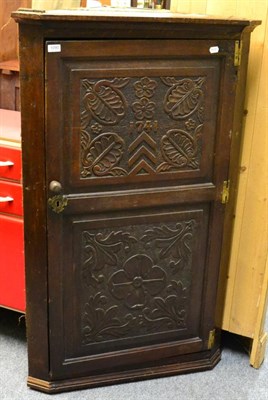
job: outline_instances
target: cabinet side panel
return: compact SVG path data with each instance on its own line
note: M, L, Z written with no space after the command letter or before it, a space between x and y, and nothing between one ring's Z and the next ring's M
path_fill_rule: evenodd
M46 238L46 214L45 187L44 148L44 96L43 59L43 43L39 27L20 25L21 91L22 129L23 172L24 188L25 241L27 301L26 306L29 367L29 374L47 379L49 364L48 355L48 337L47 332L48 328L47 311L47 261Z

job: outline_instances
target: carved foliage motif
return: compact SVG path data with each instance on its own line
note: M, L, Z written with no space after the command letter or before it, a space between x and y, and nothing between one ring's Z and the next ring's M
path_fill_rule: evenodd
M86 132L82 132L82 140L81 144L82 148L82 162L83 166L82 173L82 177L86 177L94 175L97 176L116 176L125 175L127 172L122 168L116 166L120 161L122 157L124 149L124 143L123 139L119 136L113 133L104 133L100 135L91 142L90 137Z
M132 318L131 314L127 314L120 320L117 316L118 310L118 306L107 306L107 297L102 295L99 291L95 296L89 296L89 302L85 304L85 309L83 317L83 321L85 326L83 330L84 338L85 343L93 341L98 341L102 340L106 335L113 337L119 337L123 334L128 333L131 323Z
M188 117L196 111L201 104L203 99L203 92L201 88L205 80L204 78L199 78L195 80L187 78L178 80L173 77L167 78L162 78L162 80L166 85L171 86L166 95L164 101L164 108L167 113L175 120L184 119Z
M148 175L179 172L185 170L196 170L200 168L200 164L202 152L202 142L201 138L204 122L204 93L205 77L190 78L166 77L156 78L142 77L142 78L86 79L81 80L81 112L80 119L81 127L80 142L81 178L93 178Z
M87 344L119 338L126 338L177 329L185 329L187 322L187 304L189 297L192 257L194 243L197 224L195 220L191 220L156 226L141 226L129 228L125 230L100 230L96 233L86 231L82 232L82 264L81 277L83 300L81 304L82 308L82 344Z
M101 233L93 234L89 232L85 231L83 234L83 243L84 255L83 253L84 260L83 264L86 268L86 270L90 275L91 270L95 271L102 268L107 265L110 266L116 266L118 263L118 253L123 246L125 253L129 251L134 241L135 243L137 239L129 234L128 232L118 231L113 231L106 236Z
M195 135L193 136L188 132L178 129L173 129L168 131L166 135L164 135L161 141L161 149L163 157L165 161L157 167L157 171L160 172L174 170L178 169L182 167L189 167L193 169L198 168L199 164L199 151L198 140L200 136L202 125L199 125L195 130Z
M202 86L205 82L205 78L199 78L195 80L189 78L178 80L173 77L160 78L170 88L167 92L164 99L164 108L168 115L175 120L182 120L188 118L185 124L186 131L182 129L171 129L161 138L161 151L164 161L157 168L157 172L175 171L184 167L188 167L195 170L199 167L201 150L199 141L203 125L203 100L204 94L202 90ZM195 119L189 117L197 111L198 126Z
M145 235L141 238L144 242L146 247L155 247L160 250L159 255L161 259L168 257L172 259L168 265L177 271L181 270L185 268L189 265L191 258L192 254L191 243L194 232L196 228L196 221L194 220L178 222L174 228L164 226L146 230Z
M127 174L124 169L117 166L121 160L124 150L124 141L118 134L111 132L101 133L102 129L102 125L114 125L120 121L124 116L126 111L126 101L122 93L119 89L127 85L128 79L124 78L120 79L116 78L111 81L105 80L94 82L86 79L82 80L82 87L84 92L82 101L84 108L81 114L81 161L82 166L81 171L81 177L85 178L93 176L118 176ZM91 132L98 135L95 139L91 140L91 133L86 129L92 120L97 121L91 125Z
M118 88L125 86L128 82L127 78L121 79L116 78L112 81L106 80L101 80L96 82L85 79L82 81L82 85L85 90L85 93L83 97L84 110L81 117L82 123L82 127L86 127L89 123L91 118L93 118L98 122L105 125L113 125L120 121L124 117L126 110L126 101L122 93Z

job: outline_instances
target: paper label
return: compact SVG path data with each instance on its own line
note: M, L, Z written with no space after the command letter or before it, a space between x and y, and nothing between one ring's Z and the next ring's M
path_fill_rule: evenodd
M211 54L214 54L219 52L219 47L217 46L212 46L212 48L211 46L209 50Z
M47 48L48 53L52 53L61 52L61 45L59 44L49 44Z

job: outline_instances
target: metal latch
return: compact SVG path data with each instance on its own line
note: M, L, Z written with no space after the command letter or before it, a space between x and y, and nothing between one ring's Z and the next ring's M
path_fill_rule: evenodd
M242 41L236 40L238 41L235 41L234 58L234 66L240 66L241 60L242 45Z
M229 194L230 180L228 180L223 182L222 194L222 198L221 200L222 204L224 204L228 203L229 198Z
M208 348L209 350L213 348L215 344L215 329L211 330L209 333L208 344Z

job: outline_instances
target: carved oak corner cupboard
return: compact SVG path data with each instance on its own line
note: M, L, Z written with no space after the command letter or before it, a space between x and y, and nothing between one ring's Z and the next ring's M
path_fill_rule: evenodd
M220 358L214 318L226 199L230 173L234 179L237 160L250 33L258 23L242 20L183 16L167 12L53 11L44 12L21 10L12 14L19 23L20 40L22 129L23 145L28 344L29 348L29 387L48 392L54 392L212 368Z

